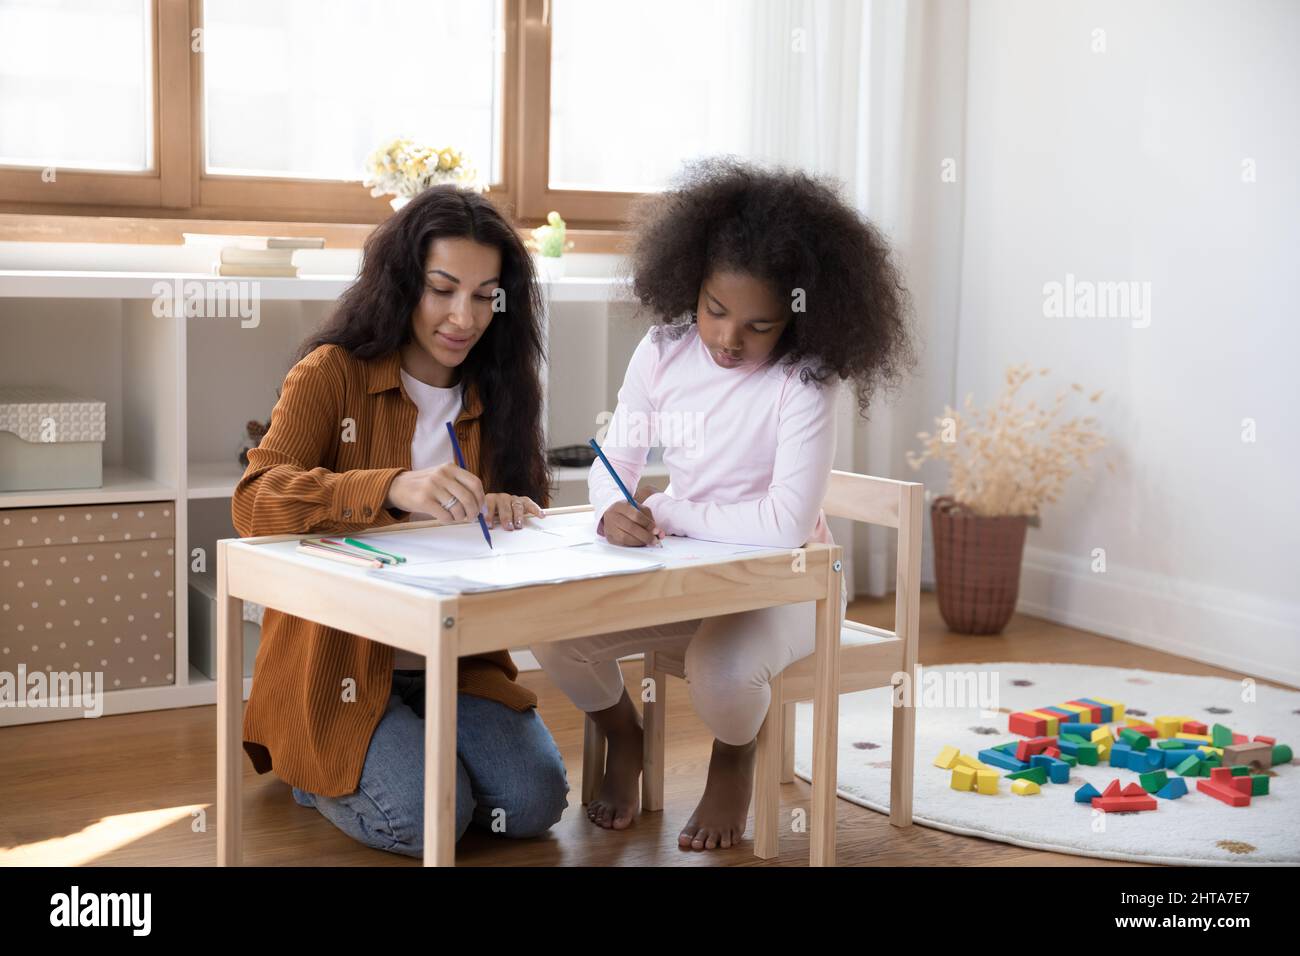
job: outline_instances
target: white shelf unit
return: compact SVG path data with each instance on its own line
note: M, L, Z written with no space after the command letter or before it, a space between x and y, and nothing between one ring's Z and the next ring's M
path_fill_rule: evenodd
M229 501L243 468L237 462L247 420L267 420L294 352L352 280L345 276L256 279L261 315L255 327L243 328L238 318L183 318L154 308L161 284L228 281L202 274L0 270L0 384L59 384L107 402L104 485L96 489L0 493L0 509L167 500L175 504L175 684L104 692L105 715L215 703L215 684L189 663L188 609L191 562L201 557L212 566L217 539L234 535ZM546 429L548 446L583 444L599 428L597 413L613 409L624 368L643 330L632 321L625 283L615 279L567 278L545 282L547 312ZM556 468L554 506L586 501L586 468ZM81 717L80 712L49 708L0 708L0 726ZM651 464L646 476L665 476L662 464ZM0 659L0 670L15 670L17 662Z

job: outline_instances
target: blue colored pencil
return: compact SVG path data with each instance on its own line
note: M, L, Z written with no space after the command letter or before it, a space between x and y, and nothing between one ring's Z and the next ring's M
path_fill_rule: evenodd
M596 453L624 495L626 499L637 511L641 511L638 503L629 491L617 473L608 460L600 447L594 438L589 440L589 445Z
M448 421L446 425L450 438L457 464L460 468L465 469L466 465L452 422ZM494 548L492 542L486 522L481 512L477 518L484 537L490 548Z

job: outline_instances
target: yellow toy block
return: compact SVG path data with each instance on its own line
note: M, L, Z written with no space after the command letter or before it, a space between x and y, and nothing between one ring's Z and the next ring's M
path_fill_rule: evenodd
M1112 708L1112 722L1118 723L1124 719L1124 705L1117 701L1098 697L1089 697L1088 700L1093 700Z
M958 748L953 746L945 746L941 751L934 761L933 765L942 769L951 770L956 762L959 752Z
M964 766L958 766L953 769L950 785L952 789L960 791L968 791L974 789L976 778L976 771L972 768Z
M1212 753L1216 754L1222 758L1224 752L1222 748L1216 748L1216 747L1204 745L1196 749L1205 754Z
M1181 739L1197 741L1208 743L1212 743L1212 737L1208 735L1200 735L1183 732L1179 732L1174 735L1176 739Z
M1095 743L1099 743L1113 744L1114 739L1108 727L1104 726L1099 726L1091 733L1090 738L1091 742Z
M1154 725L1160 738L1173 738L1176 734L1181 733L1183 719L1179 717L1164 716L1155 718Z
M1023 779L1012 780L1012 792L1019 795L1030 795L1040 793L1040 786L1031 780Z
M954 766L963 766L973 770L984 770L997 769L991 767L968 755L959 753L955 760Z
M1030 715L1046 720L1047 722L1046 736L1057 736L1059 727L1060 720L1059 716L1043 712L1035 711L1028 711Z
M983 794L994 794L998 793L998 780L1001 772L995 770L976 770L976 788L978 793Z
M1107 740L1097 742L1097 747L1098 759L1101 761L1108 761L1113 744L1108 738Z
M1061 709L1070 711L1082 715L1088 715L1086 720L1080 722L1091 722L1091 716L1093 712L1093 708L1088 706L1065 703L1054 705Z

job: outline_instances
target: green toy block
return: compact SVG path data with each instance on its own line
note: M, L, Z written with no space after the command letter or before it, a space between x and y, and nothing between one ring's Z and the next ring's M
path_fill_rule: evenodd
M1016 752L1019 742L1017 741L1013 741L990 748L1014 756Z
M1284 764L1289 764L1293 758L1292 748L1288 745L1284 744L1278 744L1273 747L1272 754L1272 766L1278 766Z
M1083 744L1090 743L1089 740L1079 735L1070 733L1062 733L1060 736L1060 741L1069 742L1077 744Z
M1181 776L1190 776L1195 777L1201 775L1200 771L1201 759L1197 756L1193 755L1188 757L1176 767L1176 773Z
M1269 776L1261 774L1250 776L1252 784L1252 796L1269 795Z
M1216 747L1222 748L1232 745L1234 741L1232 731L1224 725L1215 723L1212 727L1211 732L1212 744Z
M1151 741L1146 735L1139 733L1131 728L1126 728L1120 729L1120 736L1123 741L1129 744L1134 751L1144 751L1149 749Z
M1172 738L1164 738L1156 741L1156 746L1161 749L1189 749L1188 745L1188 741Z
M1058 759L1066 763L1069 767L1073 768L1078 765L1078 759L1073 755L1062 753L1057 759Z
M1007 774L1006 777L1013 780L1020 779L1025 779L1030 780L1041 786L1047 784L1048 774L1048 770L1046 766L1037 766Z
M1245 765L1235 765L1230 768L1232 776L1250 776L1250 768Z
M1164 787L1168 780L1168 776L1166 770L1159 770L1139 774L1139 782L1143 789L1150 793L1155 793Z
M1095 744L1087 743L1089 744L1079 744L1076 749L1076 757L1080 765L1089 766L1097 766L1099 763L1099 751Z

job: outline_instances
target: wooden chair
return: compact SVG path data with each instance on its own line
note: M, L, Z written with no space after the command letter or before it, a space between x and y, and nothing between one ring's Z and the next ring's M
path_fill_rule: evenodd
M892 685L894 673L915 674L918 646L923 485L833 470L823 506L825 514L898 530L894 632L845 620L841 628L840 694ZM771 681L772 700L757 739L754 796L754 855L766 859L778 855L779 784L793 782L795 704L813 698L814 658L810 656L796 662ZM644 748L642 811L663 810L665 722L668 676L684 678L684 654L646 651L643 674L653 680L654 700L643 704ZM891 765L890 821L894 826L909 826L912 822L915 710L910 705L894 708ZM584 804L594 797L602 780L605 756L605 737L589 717L585 721L582 784Z

